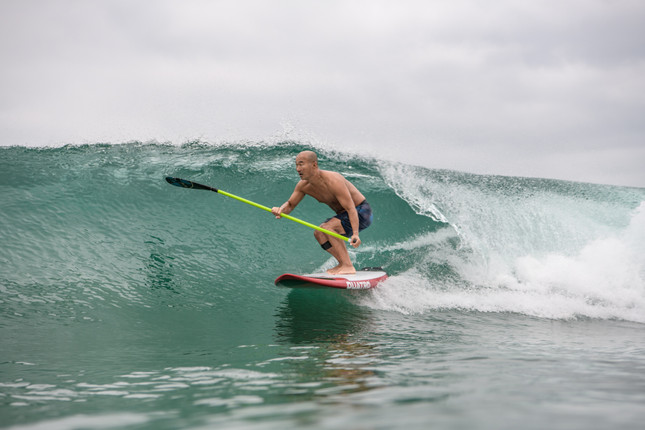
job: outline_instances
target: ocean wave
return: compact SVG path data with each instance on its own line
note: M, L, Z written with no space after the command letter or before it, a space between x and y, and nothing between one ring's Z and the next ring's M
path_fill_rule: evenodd
M13 318L33 311L62 318L93 318L88 310L103 306L120 308L168 306L228 308L234 303L285 293L273 288L273 278L285 271L311 271L326 265L329 257L317 247L310 230L216 194L169 187L162 178L174 175L216 187L270 207L285 202L297 181L293 158L304 148L318 151L322 168L344 173L368 198L375 212L375 223L362 234L363 246L350 252L357 266L382 266L391 274L389 281L355 301L364 306L406 313L451 309L486 312L512 312L546 318L606 318L645 322L644 216L645 189L607 186L541 179L479 175L407 165L295 142L205 144L199 141L180 146L134 142L129 144L68 146L57 148L0 147L2 203L0 207L1 273L0 286ZM293 215L316 224L331 216L328 207L306 198ZM251 290L240 285L261 286Z

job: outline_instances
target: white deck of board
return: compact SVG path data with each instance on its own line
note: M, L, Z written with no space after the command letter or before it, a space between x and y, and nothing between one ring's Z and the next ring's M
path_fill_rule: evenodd
M359 271L355 274L345 274L331 275L324 272L300 275L301 276L312 278L327 279L337 279L342 278L351 281L364 281L379 278L387 274L383 271Z

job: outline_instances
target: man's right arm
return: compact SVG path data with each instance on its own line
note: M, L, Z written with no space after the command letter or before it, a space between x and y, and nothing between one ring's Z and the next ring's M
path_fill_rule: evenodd
M282 213L287 214L294 210L297 205L301 202L305 195L300 189L300 183L298 183L292 194L288 200L284 204L279 207L273 207L270 211L279 219Z

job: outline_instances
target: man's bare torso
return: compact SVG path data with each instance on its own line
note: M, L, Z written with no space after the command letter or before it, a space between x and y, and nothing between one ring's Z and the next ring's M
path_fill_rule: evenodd
M365 198L354 185L337 172L333 172L320 170L320 173L323 180L320 184L315 185L305 180L301 180L299 185L302 192L314 198L320 202L326 204L337 213L343 212L345 210L331 190L329 184L333 181L341 181L349 192L355 206L357 206L363 202Z

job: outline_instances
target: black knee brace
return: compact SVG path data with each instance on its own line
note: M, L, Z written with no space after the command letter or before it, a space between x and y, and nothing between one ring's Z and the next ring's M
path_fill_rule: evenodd
M322 249L327 250L332 247L332 243L331 245L330 241L328 241L322 244L321 245Z

